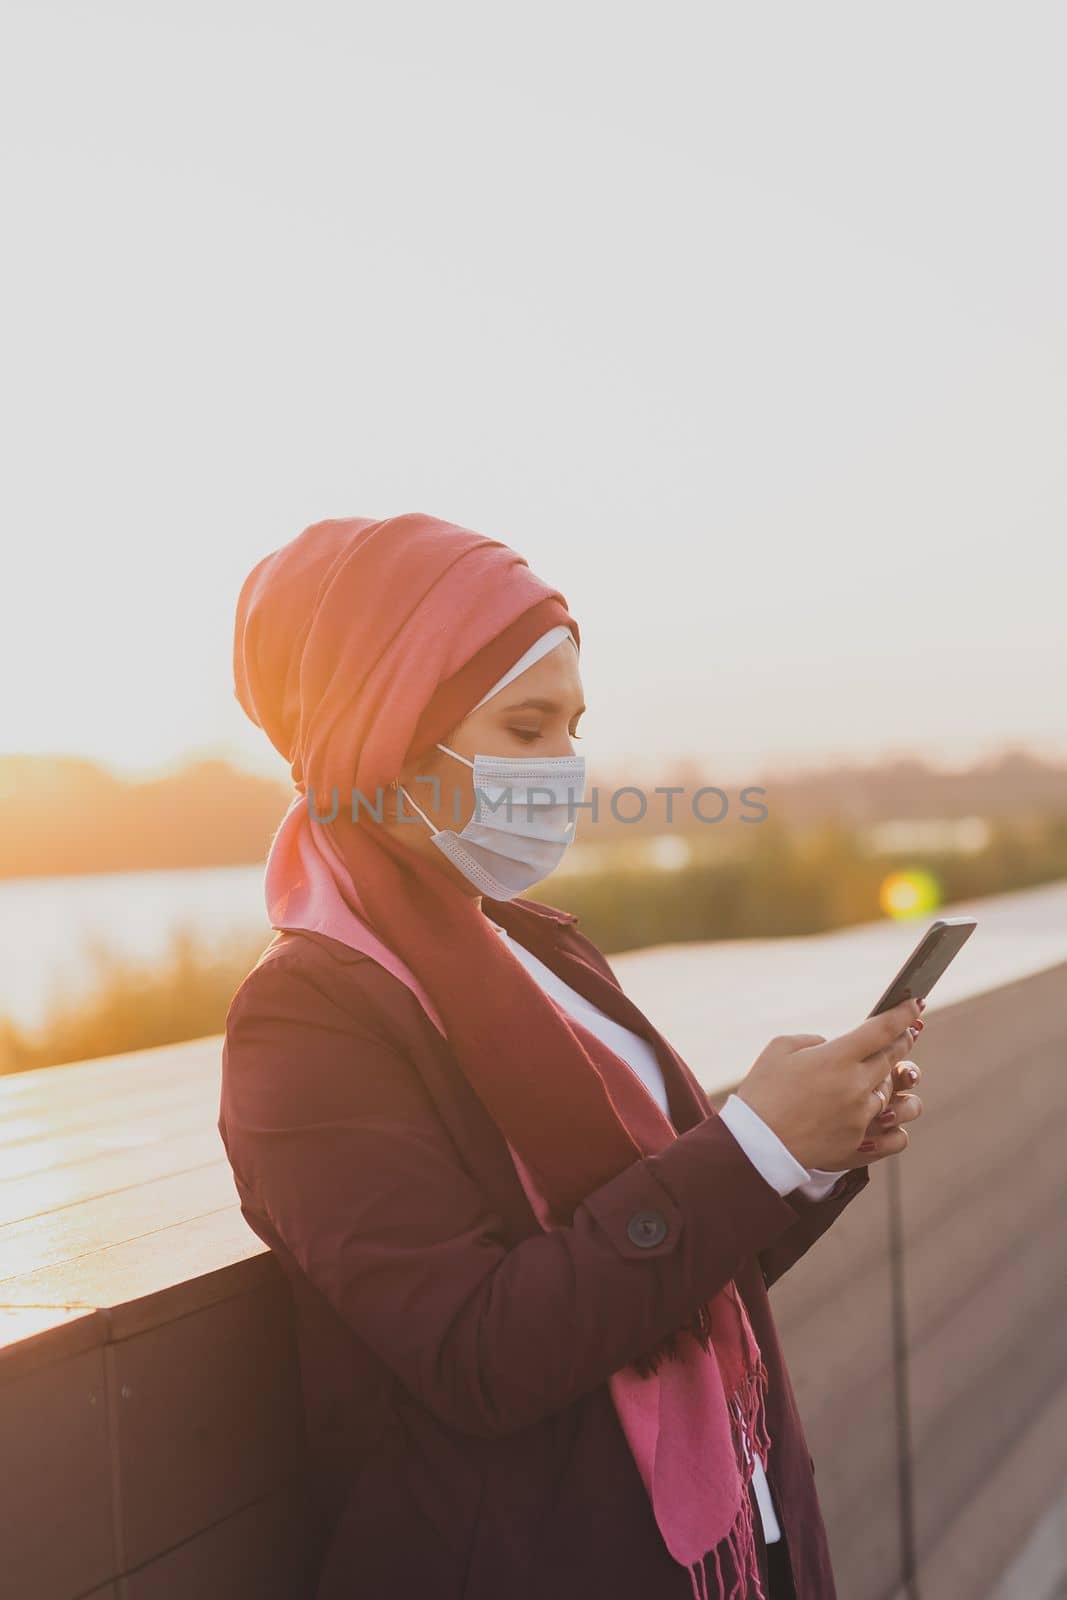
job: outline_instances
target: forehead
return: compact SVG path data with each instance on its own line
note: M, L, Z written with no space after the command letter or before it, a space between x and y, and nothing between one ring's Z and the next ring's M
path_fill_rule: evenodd
M496 697L502 705L515 703L528 696L552 694L580 699L582 689L578 661L578 653L572 641L567 638L517 677Z

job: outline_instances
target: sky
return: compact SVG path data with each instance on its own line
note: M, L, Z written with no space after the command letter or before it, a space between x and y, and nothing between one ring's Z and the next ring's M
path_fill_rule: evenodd
M7 2L0 41L0 170L7 241L0 260L3 588L0 751L84 754L136 776L209 755L284 774L285 765L233 699L231 652L236 593L252 564L320 518L424 511L509 542L566 597L583 630L584 753L646 773L681 755L724 777L904 753L951 766L1010 742L1067 755L1067 465L1064 9L1056 4L897 4L493 4L63 4Z

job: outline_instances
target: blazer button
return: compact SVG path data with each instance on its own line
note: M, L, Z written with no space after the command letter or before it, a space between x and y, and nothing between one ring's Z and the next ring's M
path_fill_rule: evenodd
M658 1210L645 1210L634 1214L629 1221L627 1228L628 1237L636 1245L642 1248L651 1248L660 1244L667 1235L668 1227L664 1216Z

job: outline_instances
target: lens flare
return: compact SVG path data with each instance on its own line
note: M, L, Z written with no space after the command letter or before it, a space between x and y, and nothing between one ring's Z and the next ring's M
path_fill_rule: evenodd
M880 907L886 915L896 920L903 920L924 915L936 909L941 903L941 892L939 882L933 874L921 867L893 872L883 880L879 893Z

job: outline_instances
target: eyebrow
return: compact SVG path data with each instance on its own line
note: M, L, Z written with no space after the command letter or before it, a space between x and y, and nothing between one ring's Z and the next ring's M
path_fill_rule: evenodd
M551 713L557 713L564 709L559 702L544 698L528 698L522 702L514 703L501 709L507 712L512 712L525 709L535 709ZM584 714L586 710L584 702L572 715L577 716Z

